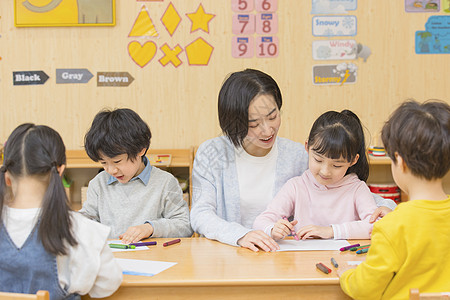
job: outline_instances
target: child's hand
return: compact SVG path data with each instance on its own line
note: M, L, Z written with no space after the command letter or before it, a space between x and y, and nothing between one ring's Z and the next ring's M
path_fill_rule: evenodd
M302 227L297 233L297 236L301 239L314 238L318 238L329 239L334 237L334 233L332 227L330 226L323 226L310 225Z
M242 247L247 248L255 252L259 251L258 247L267 252L279 250L279 245L270 237L262 231L258 230L254 230L249 232L244 236L238 240L237 244Z
M381 206L376 209L372 215L369 220L370 223L374 223L378 218L382 218L383 217L387 214L392 211L390 208L383 206Z
M291 234L292 230L294 230L294 226L299 222L296 220L289 222L290 221L284 219L280 219L277 223L275 223L273 228L271 232L271 235L274 240L278 240L282 239L290 234Z
M153 232L153 228L149 223L145 223L145 224L129 227L125 233L119 236L120 239L122 239L122 243L126 244L139 242L141 240L145 238L148 238Z

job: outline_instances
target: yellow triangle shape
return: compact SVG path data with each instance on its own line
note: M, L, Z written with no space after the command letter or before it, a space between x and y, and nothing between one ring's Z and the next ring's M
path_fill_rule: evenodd
M150 17L146 7L143 5L139 14L129 34L129 37L158 37L159 35Z

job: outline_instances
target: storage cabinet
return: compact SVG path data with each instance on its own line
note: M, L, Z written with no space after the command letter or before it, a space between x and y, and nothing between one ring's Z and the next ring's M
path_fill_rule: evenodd
M147 153L149 160L152 165L168 171L176 177L185 179L189 187L184 196L189 205L191 204L192 187L190 186L193 161L193 148L189 149L149 149ZM66 175L72 180L71 195L73 208L78 210L81 206L81 198L82 200L81 188L87 185L90 180L98 174L98 172L103 170L101 164L93 161L89 158L84 150L67 150L66 153L67 158ZM158 158L166 158L168 154L170 158L170 163L167 163L167 160Z

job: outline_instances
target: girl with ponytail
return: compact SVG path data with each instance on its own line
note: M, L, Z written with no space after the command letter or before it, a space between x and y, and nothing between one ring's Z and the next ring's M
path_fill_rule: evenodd
M30 123L19 125L12 133L5 144L3 164L0 168L0 248L2 252L0 259L0 292L35 293L39 290L48 290L52 299L77 299L80 295L89 293L92 297L106 297L113 293L121 283L122 276L120 268L115 262L107 243L109 228L88 219L77 213L71 211L61 178L66 164L65 146L59 134L48 126L37 126Z

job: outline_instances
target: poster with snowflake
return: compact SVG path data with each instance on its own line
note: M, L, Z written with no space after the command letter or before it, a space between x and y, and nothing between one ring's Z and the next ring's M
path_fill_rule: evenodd
M343 16L338 15L334 16L316 16L312 18L312 34L315 36L323 36L327 37L340 36L355 36L357 33L357 20L356 16L350 15Z

